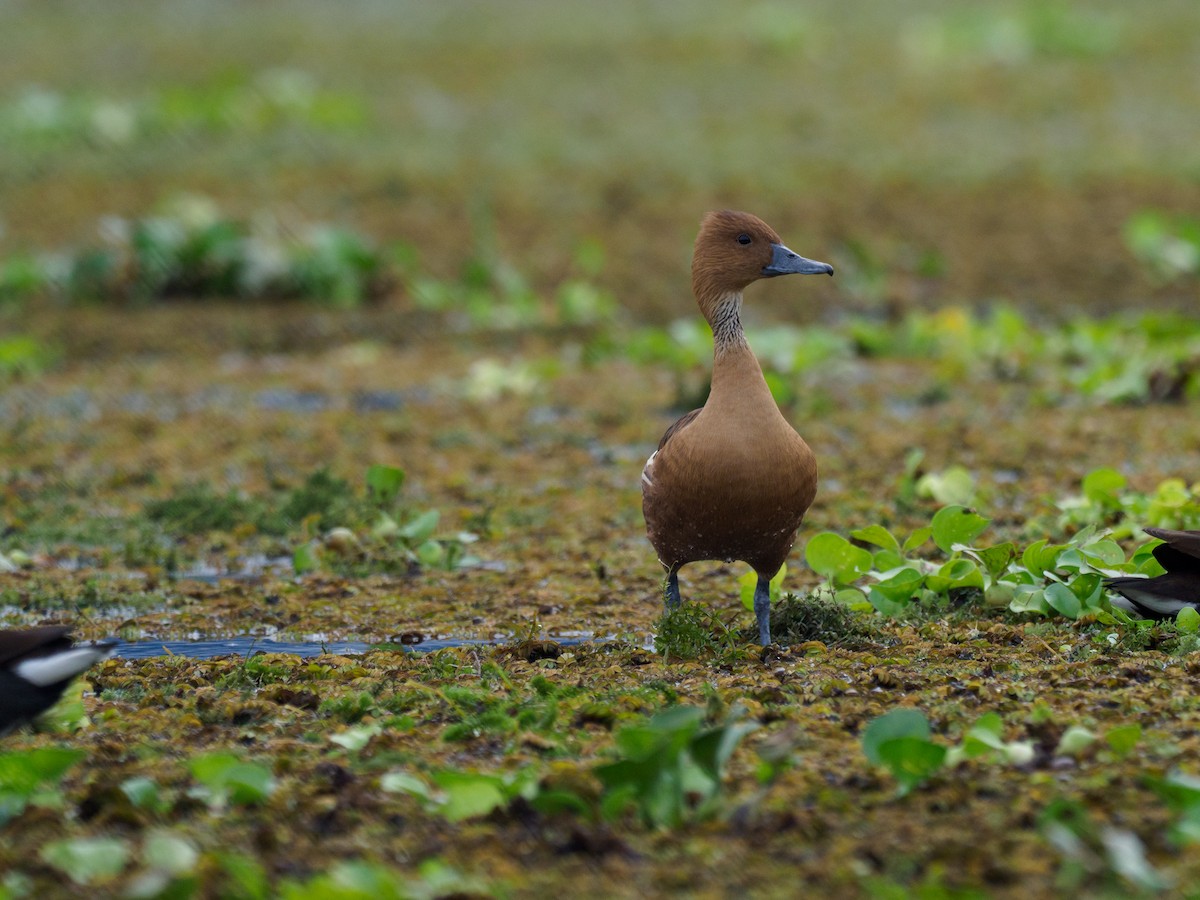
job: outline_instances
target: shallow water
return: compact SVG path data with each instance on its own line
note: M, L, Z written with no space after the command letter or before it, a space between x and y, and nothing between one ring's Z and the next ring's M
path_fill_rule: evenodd
M377 645L359 641L288 641L259 636L243 635L230 638L209 640L135 641L121 641L117 646L114 655L123 658L138 659L169 655L200 659L231 655L250 656L261 653L289 653L304 657L318 656L323 654L344 655L360 654ZM507 642L498 640L460 639L429 639L402 648L407 652L428 652L448 648L468 646L500 646ZM603 640L587 632L570 636L545 638L562 646L573 646L592 640Z

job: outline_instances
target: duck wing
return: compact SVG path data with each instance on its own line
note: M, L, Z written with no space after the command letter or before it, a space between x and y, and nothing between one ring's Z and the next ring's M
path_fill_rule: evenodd
M668 443L673 436L688 426L702 410L702 408L690 411L670 425L662 437L656 450L648 459L644 466L641 478L643 493L654 484L654 478L653 469L656 456Z
M49 653L71 649L73 643L69 637L71 629L69 626L42 626L25 629L12 629L0 631L0 665L8 665L36 653Z
M1173 618L1185 607L1200 607L1200 574L1187 572L1181 573L1168 573L1154 578L1126 577L1108 579L1107 586L1122 595L1114 601L1114 605L1149 619L1162 619Z
M658 445L658 450L662 450L673 436L691 423L702 410L702 408L698 408L687 413L674 422L665 432Z
M1200 577L1200 531L1175 530L1150 527L1143 529L1147 534L1166 542L1153 549L1152 553L1157 561L1170 572L1191 572Z

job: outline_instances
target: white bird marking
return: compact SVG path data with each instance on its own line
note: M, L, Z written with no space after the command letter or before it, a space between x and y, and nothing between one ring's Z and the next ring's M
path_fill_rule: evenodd
M115 648L111 647L82 646L48 656L37 657L25 660L12 667L13 674L36 686L43 687L71 678L89 668L93 663L110 655Z
M653 464L658 451L656 450L650 456L645 464L641 477L642 483L649 487L653 487L653 482L651 473Z

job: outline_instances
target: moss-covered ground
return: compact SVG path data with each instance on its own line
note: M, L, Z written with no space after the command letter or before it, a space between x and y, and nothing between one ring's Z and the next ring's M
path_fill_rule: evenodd
M1022 616L972 597L897 621L864 611L789 633L769 652L745 641L739 565L696 564L682 573L683 596L709 612L698 657L655 651L662 573L642 532L638 473L663 430L705 387L704 363L632 352L640 326L694 315L686 278L690 241L702 210L728 204L762 213L799 252L836 263L836 279L780 279L748 290L748 317L838 327L857 318L898 334L915 311L951 307L950 324L1004 300L1039 334L1075 315L1175 309L1194 316L1197 267L1168 271L1132 254L1125 224L1142 210L1185 216L1200 203L1195 4L1162 2L1151 17L1120 4L714 5L615 4L605 13L540 3L357 4L230 7L174 2L99 18L88 4L21 4L0 9L0 32L22 38L0 56L0 218L3 259L94 245L102 216L147 217L180 192L208 195L237 220L342 224L403 250L384 289L352 309L205 294L110 302L59 291L0 293L0 340L19 333L40 348L33 365L0 363L0 547L0 622L71 621L80 637L179 638L257 634L381 644L362 656L109 659L88 674L85 727L19 731L2 739L4 753L68 747L86 752L22 812L0 796L0 894L130 896L998 896L1193 894L1200 864L1189 852L1186 798L1168 802L1155 779L1198 771L1195 639L1166 627ZM898 534L926 524L938 503L913 491L913 450L924 473L966 467L994 541L1068 537L1058 504L1096 467L1118 468L1143 493L1167 478L1200 479L1200 420L1194 386L1106 397L1064 374L1103 349L1082 341L1040 361L1007 344L993 358L852 349L781 375L783 410L818 454L822 483L783 586L800 596L823 586L802 560L808 536L881 524ZM682 810L677 822L617 802L599 767L633 755L631 732L676 705L703 707L710 728L750 723L707 795L694 779L666 789ZM923 710L939 746L958 746L983 714L999 714L1004 741L1028 743L1019 761L988 753L941 770L907 794L861 747L868 722L900 706ZM549 309L564 280L581 275L614 298L617 313L529 315L519 327L422 301L417 280L456 285L467 260L485 267L480 295L510 304L513 267ZM1145 384L1194 385L1198 347L1168 361L1131 348ZM370 500L365 473L382 464L405 472L396 498ZM429 653L405 644L437 636L496 642Z

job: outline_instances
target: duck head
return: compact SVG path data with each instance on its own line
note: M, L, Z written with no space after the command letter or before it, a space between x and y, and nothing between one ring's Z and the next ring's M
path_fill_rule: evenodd
M833 274L832 266L800 256L786 247L778 234L757 216L744 212L726 210L710 212L704 217L695 243L692 265L693 290L702 310L709 319L717 306L727 297L740 294L748 285L756 280L790 274Z

